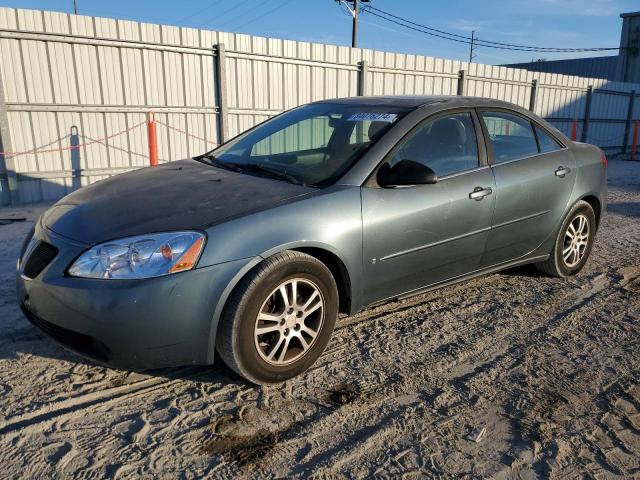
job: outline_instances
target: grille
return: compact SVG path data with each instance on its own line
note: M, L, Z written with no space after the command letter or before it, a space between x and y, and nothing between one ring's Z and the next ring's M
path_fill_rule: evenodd
M29 254L23 269L23 274L28 278L36 278L50 263L54 259L58 252L57 248L45 242L39 242L33 249L31 253Z
M29 309L22 305L22 309L24 314L32 323L46 334L63 345L86 356L102 362L108 362L110 355L110 351L106 345L95 338L60 327L44 320L32 313Z

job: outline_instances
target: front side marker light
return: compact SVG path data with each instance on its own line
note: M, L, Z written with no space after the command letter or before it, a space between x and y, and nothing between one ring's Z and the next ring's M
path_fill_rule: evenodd
M198 260L200 254L204 243L204 238L200 237L184 252L173 266L169 269L168 273L175 273L183 271L192 269L195 265Z

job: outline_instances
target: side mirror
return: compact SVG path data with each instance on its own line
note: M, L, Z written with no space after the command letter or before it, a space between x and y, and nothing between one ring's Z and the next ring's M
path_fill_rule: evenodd
M429 167L423 164L410 160L405 159L400 161L391 168L387 162L378 170L377 178L378 184L382 187L406 186L428 184L434 184L438 181L436 173Z

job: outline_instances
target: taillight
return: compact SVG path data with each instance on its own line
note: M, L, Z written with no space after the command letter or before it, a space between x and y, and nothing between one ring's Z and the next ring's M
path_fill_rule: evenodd
M605 153L602 149L600 150L601 162L604 168L606 168L608 163L607 158Z

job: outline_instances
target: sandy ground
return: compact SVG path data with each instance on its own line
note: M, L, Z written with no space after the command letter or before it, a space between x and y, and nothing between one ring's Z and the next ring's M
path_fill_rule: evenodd
M30 221L0 227L0 477L42 478L47 477L259 477L416 477L577 478L640 478L640 162L610 161L610 205L585 271L566 281L540 275L531 267L519 268L380 307L343 319L324 355L307 374L277 387L260 388L246 383L223 366L175 369L150 375L107 369L83 360L53 344L24 319L14 301L13 271L21 240L42 207L0 210L0 217L25 214ZM475 426L487 431L477 444L466 438Z

